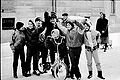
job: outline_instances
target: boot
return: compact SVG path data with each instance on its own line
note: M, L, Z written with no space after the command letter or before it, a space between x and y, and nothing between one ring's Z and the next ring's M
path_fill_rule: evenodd
M43 73L47 73L47 71L48 65L47 64L43 64Z
M81 80L81 77L80 77L78 78L77 79L77 80Z
M14 68L13 66L13 76L14 78L18 78L17 73L17 68Z
M35 75L40 76L41 72L42 71L36 70L34 70L33 73Z
M26 74L31 75L31 71L30 70L26 72Z
M92 71L89 71L89 74L87 78L89 79L92 78Z
M74 76L74 74L70 72L70 75L71 79L75 79Z
M14 78L18 78L17 73L14 73L13 77L14 75Z
M26 71L22 69L22 75L26 77L27 77L31 76L30 71Z
M70 78L71 76L70 75L70 71L68 69L67 73L66 78Z
M102 75L102 71L98 71L98 76L97 77L101 79L105 79Z
M107 47L107 43L105 43L104 47L105 45L104 52L106 52L108 45Z

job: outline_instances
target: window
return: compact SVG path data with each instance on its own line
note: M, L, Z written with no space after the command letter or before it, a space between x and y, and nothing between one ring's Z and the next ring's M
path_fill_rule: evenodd
M111 0L111 13L114 14L115 14L115 0Z
M15 18L2 18L2 30L5 30L14 29L15 23Z

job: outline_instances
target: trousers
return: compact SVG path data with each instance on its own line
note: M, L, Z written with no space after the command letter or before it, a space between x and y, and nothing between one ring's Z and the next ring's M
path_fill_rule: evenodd
M24 74L25 70L25 57L24 48L16 50L15 50L13 58L13 71L14 75L17 75L17 71L18 63L19 55L20 57L22 70L22 74Z
M78 66L81 52L82 48L81 47L77 47L73 48L70 47L69 49L69 53L71 62L71 69L70 73L71 77L73 77L75 73L76 78L82 77L81 76L81 74Z
M26 63L26 70L29 71L31 70L31 62L33 56L33 70L38 70L38 66L39 56L39 52L37 48L33 47L28 47L27 45L27 50Z
M93 51L92 51L85 49L86 56L88 69L90 71L92 71L92 57L93 57L96 64L96 67L98 71L101 71L101 67L98 55L98 50L97 49Z

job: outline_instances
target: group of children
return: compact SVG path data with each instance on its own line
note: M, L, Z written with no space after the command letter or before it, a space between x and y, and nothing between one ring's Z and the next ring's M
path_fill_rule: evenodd
M42 57L43 71L46 72L46 69L43 67L46 65L46 61L48 53L48 48L50 51L51 66L53 63L54 65L55 58L56 46L55 41L58 42L62 40L63 38L62 43L59 47L60 57L60 59L63 59L68 68L68 72L66 77L71 77L69 78L74 79L74 76L79 80L81 79L81 74L78 66L81 52L82 48L82 45L85 44L85 50L87 62L88 70L89 74L87 78L89 79L92 78L93 73L92 66L92 57L94 58L96 65L98 73L98 77L102 79L106 79L102 76L102 72L99 59L98 56L98 50L97 43L101 42L100 41L100 34L98 31L90 29L91 25L88 23L86 19L82 20L82 22L78 22L77 20L72 20L68 19L68 14L66 13L62 14L63 18L63 19L56 20L56 16L53 16L49 17L47 12L45 12L45 17L47 18L45 22L42 21L40 17L36 18L35 21L36 25L35 26L32 20L31 21L30 19L28 23L29 27L23 27L24 24L21 22L17 22L16 25L16 29L12 37L12 41L10 45L12 50L14 54L14 58L13 67L14 78L18 78L17 73L18 59L20 54L20 56L23 76L27 77L31 75L31 59L33 55L33 74L38 75L39 75L44 72L42 72L38 69L39 53L41 52ZM25 44L27 47L27 51L26 62L25 59L24 48ZM64 36L65 38L61 37ZM71 62L71 67L70 65ZM69 59L70 57L70 61Z

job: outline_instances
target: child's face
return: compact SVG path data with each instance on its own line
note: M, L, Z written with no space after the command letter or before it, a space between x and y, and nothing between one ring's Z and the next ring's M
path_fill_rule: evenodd
M53 19L51 19L50 22L54 24L55 24L56 20L55 18Z
M63 20L67 20L68 16L63 16Z
M51 36L54 38L58 38L59 36L59 32L55 31L53 32L52 32Z
M101 18L103 18L103 14L101 12L100 17Z
M67 24L67 28L69 31L72 27L68 22Z
M30 22L28 22L28 26L31 30L33 28L33 24Z
M36 21L35 24L36 22L36 27L41 27L42 25L42 21Z

